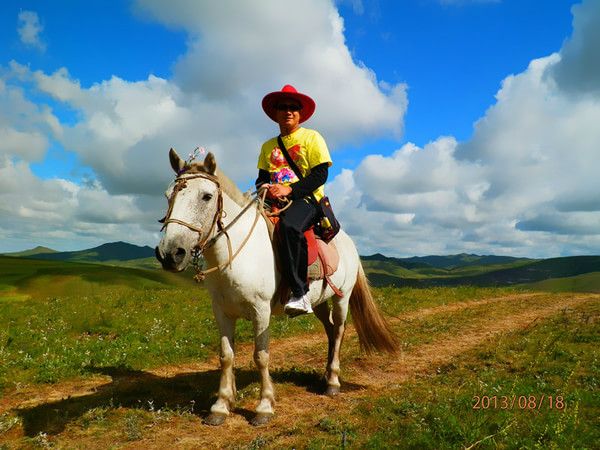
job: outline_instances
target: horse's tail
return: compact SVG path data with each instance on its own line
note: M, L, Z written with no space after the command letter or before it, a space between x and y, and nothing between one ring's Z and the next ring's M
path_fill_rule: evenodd
M369 355L373 350L381 352L393 353L397 353L400 347L396 336L388 323L381 314L372 296L369 284L361 264L359 264L357 279L352 291L349 301L350 310L352 315L354 325L357 332L361 348Z

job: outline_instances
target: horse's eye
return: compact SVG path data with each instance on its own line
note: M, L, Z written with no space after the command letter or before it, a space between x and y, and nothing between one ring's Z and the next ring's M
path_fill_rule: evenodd
M208 193L204 194L202 198L204 201L208 201L212 199L213 195Z

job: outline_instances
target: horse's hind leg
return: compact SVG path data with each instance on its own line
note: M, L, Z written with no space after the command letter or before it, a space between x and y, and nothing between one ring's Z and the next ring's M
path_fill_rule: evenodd
M217 401L211 407L211 414L205 419L205 423L212 425L221 425L229 414L233 407L235 401L236 391L235 380L233 372L234 358L234 342L235 320L215 311L215 316L221 335L220 356L221 374L220 383Z
M269 329L270 311L265 311L263 315L259 315L254 321L255 342L254 359L256 365L260 373L261 383L260 398L260 402L256 409L256 416L251 420L252 425L261 425L265 424L271 420L274 414L274 390L269 371Z
M313 308L314 313L323 324L328 338L328 356L326 370L326 378L327 384L326 395L333 396L339 394L341 385L339 380L340 366L340 351L343 339L345 328L345 323L347 312L347 302L335 303L331 315L329 307L327 302L323 302Z

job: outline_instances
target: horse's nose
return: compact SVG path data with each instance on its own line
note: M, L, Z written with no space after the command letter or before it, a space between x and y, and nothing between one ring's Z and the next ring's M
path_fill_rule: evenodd
M186 250L183 248L179 247L176 251L173 256L173 259L175 263L180 264L184 259L186 255Z
M172 271L178 271L182 265L185 259L186 255L186 251L184 248L180 247L174 250L169 250L165 252L159 246L155 248L155 255L157 259L161 264L164 269Z

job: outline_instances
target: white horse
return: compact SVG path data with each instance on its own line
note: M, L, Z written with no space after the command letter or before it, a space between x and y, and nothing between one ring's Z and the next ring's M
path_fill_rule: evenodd
M255 344L254 359L261 376L260 400L251 423L258 426L267 422L273 417L275 401L273 385L269 375L269 324L271 314L283 314L283 308L279 300L278 291L281 276L277 268L275 255L266 221L257 216L257 205L244 209L250 201L217 167L214 156L209 152L203 163L185 163L172 148L169 157L172 168L177 174L175 183L165 192L170 204L165 220L165 233L156 250L156 255L165 270L182 271L193 261L195 253L202 252L207 264L216 269L206 276L205 285L211 295L214 314L220 333L220 355L221 375L218 397L205 421L212 425L221 425L233 409L236 393L233 370L234 360L234 335L236 319L243 318L253 322ZM379 312L372 298L355 245L343 229L334 239L340 258L338 269L329 279L344 293L342 297L335 296L331 287L321 281L312 282L308 294L316 317L323 323L328 340L328 354L326 368L327 395L337 395L340 390L340 350L349 305L361 346L368 354L373 350L394 353L399 349L396 338ZM331 298L332 310L327 304Z

